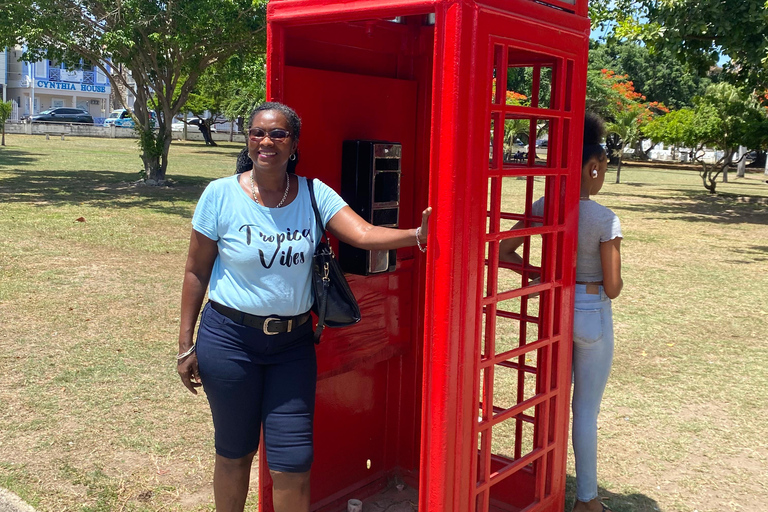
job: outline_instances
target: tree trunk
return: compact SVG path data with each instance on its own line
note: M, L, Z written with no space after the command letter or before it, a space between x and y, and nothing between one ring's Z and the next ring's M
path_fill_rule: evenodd
M737 177L741 178L745 178L746 162L746 148L743 146L739 146L738 157L739 155L739 160L737 166Z
M165 177L167 168L168 155L172 138L171 125L169 124L163 127L164 131L156 133L152 132L151 141L153 142L146 147L142 147L142 158L145 168L145 174L147 178L148 184L161 184L165 181ZM147 139L151 139L148 135Z
M623 155L621 154L620 153L618 160L616 179L615 183L618 184L620 183L620 175L622 164Z
M703 160L701 161L702 169L700 172L700 177L702 178L703 186L712 194L714 194L716 189L716 181L713 181L710 176L712 172L707 168L707 164Z
M650 159L649 155L642 148L642 144L643 140L641 139L635 143L635 155L637 155L640 160L645 161L649 161ZM649 151L653 148L652 144L648 151Z
M5 130L3 126L2 135L2 141L0 145L5 146Z
M766 177L766 181L768 184L768 153L766 156L764 172L764 176Z

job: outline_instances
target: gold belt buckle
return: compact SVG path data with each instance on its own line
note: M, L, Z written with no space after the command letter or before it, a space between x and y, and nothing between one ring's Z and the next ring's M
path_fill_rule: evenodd
M264 321L263 326L263 333L266 335L275 335L279 333L280 332L272 332L268 330L268 326L271 321L275 320L279 320L279 318L271 317L269 317ZM289 324L289 329L290 327L290 322Z

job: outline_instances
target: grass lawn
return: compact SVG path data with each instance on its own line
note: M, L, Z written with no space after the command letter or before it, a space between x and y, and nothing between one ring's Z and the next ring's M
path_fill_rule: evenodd
M0 153L0 483L42 511L101 511L212 510L212 427L205 397L193 398L182 386L174 369L180 286L193 207L208 180L232 174L239 143L208 148L199 143L173 143L168 174L172 188L134 187L141 164L134 140L69 138L65 141L9 134ZM768 352L768 188L759 173L718 186L721 195L708 195L695 171L626 167L622 168L622 184L614 185L612 172L599 199L622 218L625 290L615 302L616 355L600 418L599 491L615 511L758 511L768 503L768 404ZM574 488L571 456L568 471L569 497ZM257 510L254 492L246 509Z

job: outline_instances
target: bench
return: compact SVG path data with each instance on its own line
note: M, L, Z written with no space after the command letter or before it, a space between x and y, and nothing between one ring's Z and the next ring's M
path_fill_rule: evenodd
M46 140L49 140L51 135L56 136L60 136L62 141L64 141L67 134L71 134L72 127L71 123L58 123L50 122L43 126L41 131L45 136Z
M44 131L46 140L49 140L51 135L58 136L60 136L62 141L66 140L65 139L65 135L70 132L62 131Z

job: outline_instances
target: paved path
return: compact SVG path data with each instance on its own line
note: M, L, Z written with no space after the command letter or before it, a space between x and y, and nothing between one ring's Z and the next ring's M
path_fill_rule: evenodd
M25 503L16 495L0 487L0 512L36 512L34 508Z

